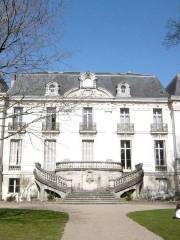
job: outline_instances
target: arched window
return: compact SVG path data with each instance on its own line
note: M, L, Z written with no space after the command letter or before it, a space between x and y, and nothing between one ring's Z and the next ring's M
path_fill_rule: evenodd
M47 84L46 87L46 91L45 95L48 96L55 96L59 95L59 86L57 82L51 82Z
M126 92L126 87L127 86L123 85L121 87L121 92L124 93Z
M55 91L55 85L54 84L50 84L49 87L49 91L52 93L56 92Z

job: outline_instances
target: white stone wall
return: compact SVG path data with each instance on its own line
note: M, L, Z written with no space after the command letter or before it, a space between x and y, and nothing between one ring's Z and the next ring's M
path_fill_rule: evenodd
M30 101L28 102L22 101L21 106L26 110L32 109L32 114L23 115L23 122L29 123L39 117L43 119L36 121L28 126L26 133L22 134L16 134L4 140L4 145L3 172L5 177L3 183L3 192L4 198L7 193L8 185L8 177L17 177L17 174L32 176L35 162L39 162L43 168L44 156L44 139L56 139L56 163L67 160L74 161L82 161L82 140L90 139L94 140L94 161L102 161L111 160L116 162L120 162L120 140L131 140L132 146L132 169L135 169L135 165L142 162L145 175L151 173L151 177L146 177L144 183L144 187L149 186L153 188L155 185L151 178L156 180L157 174L155 171L154 144L154 140L164 140L166 145L166 159L168 168L168 172L173 173L174 159L174 151L171 113L167 101L157 102L154 99L146 101L145 99L140 101L134 100L126 101L100 100L87 101L83 103L78 103L72 107L72 111L65 113L59 111L61 104L57 101L52 102L48 101L42 101L39 99L38 103ZM21 138L23 146L21 168L21 172L16 172L8 169L9 165L10 139ZM46 121L41 117L45 115L45 111L47 107L53 107L54 105L57 109L57 120L60 124L60 134L43 134L41 130L42 125L42 121ZM97 134L79 134L79 123L82 122L82 107L93 107L93 120L97 128ZM163 122L168 124L168 134L159 134L155 135L150 133L150 126L153 121L153 108L162 108ZM120 108L129 108L130 114L130 120L134 125L134 134L117 134L117 123L120 122ZM176 123L180 122L180 111L175 111L177 138L178 139L177 146L180 144L180 125ZM13 120L7 117L6 125ZM13 113L13 108L8 110L8 114ZM6 127L6 135L8 135L8 131ZM64 172L62 175L66 175Z

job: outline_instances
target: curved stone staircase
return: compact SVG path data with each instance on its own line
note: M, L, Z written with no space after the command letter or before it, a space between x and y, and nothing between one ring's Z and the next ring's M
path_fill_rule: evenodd
M71 203L81 202L88 202L86 203L95 202L108 202L108 201L113 203L117 202L117 198L121 197L123 193L133 190L136 190L136 192L140 192L140 190L143 180L144 172L143 174L142 164L135 165L136 169L133 171L128 173L124 173L121 177L114 179L110 180L110 187L105 190L88 191L82 191L76 192L72 191L72 180L67 179L56 175L54 172L50 172L42 169L40 164L36 162L34 173L35 180L40 189L40 199L43 200L43 195L46 190L50 191L58 194L61 198L65 198L68 199L63 201L68 203L73 202Z
M144 172L142 168L142 164L139 164L135 166L135 170L129 173L126 173L122 176L113 180L113 191L117 196L121 196L122 194L131 190L138 190L139 193L143 182Z
M40 193L41 191L42 193L46 190L48 190L56 193L61 197L65 197L71 190L71 185L72 181L68 179L57 176L55 173L47 171L41 168L41 165L38 163L35 164L34 174L35 180L40 189ZM43 196L39 197L42 198L42 197Z

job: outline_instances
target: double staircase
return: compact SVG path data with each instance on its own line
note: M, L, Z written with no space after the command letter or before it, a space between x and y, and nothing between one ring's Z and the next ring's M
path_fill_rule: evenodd
M39 187L40 193L40 199L45 200L44 195L45 197L45 192L49 191L57 194L60 198L60 202L67 203L119 203L123 200L120 201L121 196L125 193L134 191L135 190L138 196L143 182L143 173L142 164L135 165L136 169L133 171L128 173L124 173L121 177L109 180L109 186L107 186L107 189L98 189L91 191L73 191L72 186L72 180L60 177L53 172L45 171L47 170L42 169L40 164L36 163L34 173L35 181Z
M72 203L79 204L77 203L83 204L87 204L91 203L97 204L101 203L106 204L119 203L123 202L123 201L117 198L116 198L114 194L107 190L98 190L94 191L77 191L69 193L66 198L61 200L62 203Z

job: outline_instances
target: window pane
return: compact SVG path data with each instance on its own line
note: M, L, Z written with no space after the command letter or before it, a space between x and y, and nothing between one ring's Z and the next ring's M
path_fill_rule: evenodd
M130 149L127 149L126 152L126 159L129 160L131 159L131 153Z
M125 141L123 140L121 140L121 148L124 148L125 146Z
M121 160L125 160L125 150L123 149L121 149Z
M130 148L130 141L126 141L126 148Z

